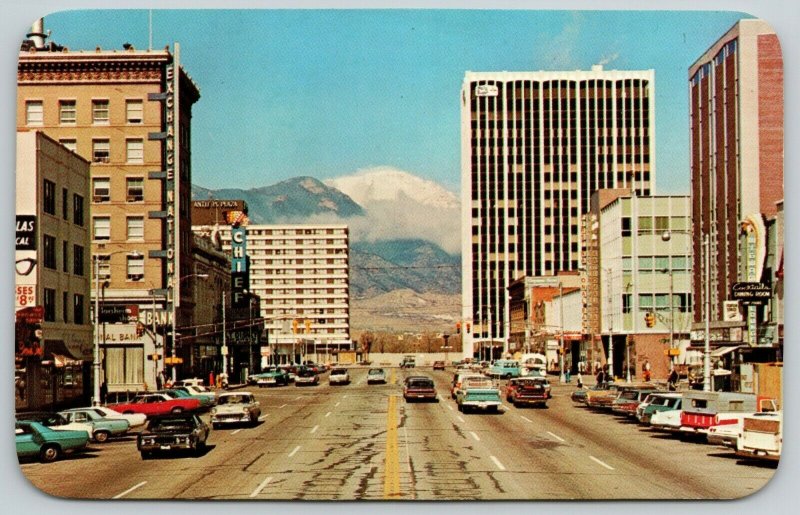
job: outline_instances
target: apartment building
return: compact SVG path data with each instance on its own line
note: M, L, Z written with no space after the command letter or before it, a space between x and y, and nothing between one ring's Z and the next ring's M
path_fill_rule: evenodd
M602 188L629 188L641 195L651 195L655 182L655 149L654 70L634 71L605 70L597 64L590 71L538 72L466 72L461 93L462 153L462 219L463 319L473 330L464 336L464 356L472 356L475 341L503 341L507 351L510 327L507 287L522 276L553 276L562 271L577 270L581 264L582 216L588 211L591 194Z

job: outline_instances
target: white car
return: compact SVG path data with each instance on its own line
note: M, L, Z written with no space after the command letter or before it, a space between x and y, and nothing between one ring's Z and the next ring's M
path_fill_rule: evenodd
M199 378L191 378L189 379L183 379L178 381L176 385L181 386L203 386L204 384L204 380Z
M131 429L136 429L145 425L147 418L146 414L136 413L124 414L104 406L94 406L90 408L102 416L113 419L122 419L128 421Z
M367 380L367 384L378 383L386 383L386 374L383 368L373 368L368 371Z
M211 421L212 425L215 429L219 428L222 424L231 423L249 423L255 426L261 414L260 405L251 392L243 391L224 393L220 395L216 406L211 409Z
M341 368L335 368L331 370L329 377L329 384L350 384L350 377L347 369Z
M680 430L681 424L681 418L682 410L679 410L658 411L652 415L650 421L650 426L654 429L672 432Z

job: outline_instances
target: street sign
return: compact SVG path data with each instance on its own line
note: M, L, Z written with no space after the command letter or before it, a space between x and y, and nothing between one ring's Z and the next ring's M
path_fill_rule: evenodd
M148 354L147 359L151 361L157 361L161 359L161 355L157 353L153 353L155 354ZM170 359L172 358L168 358L166 359Z
M167 365L173 365L182 364L184 360L180 357L167 357L165 358L164 359L164 364Z
M221 347L221 355L225 356L228 355L228 347L227 345Z
M772 292L770 286L766 284L758 282L738 282L733 284L731 291L731 299L740 301L744 304L766 304L772 296Z
M100 312L99 321L102 323L128 323L138 321L139 315L139 309L138 305L108 305L104 304L100 306Z

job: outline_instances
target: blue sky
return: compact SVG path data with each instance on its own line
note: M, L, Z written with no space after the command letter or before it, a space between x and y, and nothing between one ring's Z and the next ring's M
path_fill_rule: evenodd
M402 10L153 10L153 49L180 42L182 64L199 86L202 97L193 111L193 182L209 188L266 186L297 175L309 175L323 180L378 166L394 167L436 181L456 192L460 189L460 117L459 94L465 71L587 70L594 64L603 62L606 69L656 69L657 193L689 194L687 68L745 13L682 11ZM139 49L148 48L148 11L61 11L45 16L45 29L53 31L50 39L71 49L119 48L127 41Z

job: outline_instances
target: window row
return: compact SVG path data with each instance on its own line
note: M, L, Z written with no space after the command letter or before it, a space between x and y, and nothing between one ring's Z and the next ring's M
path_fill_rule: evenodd
M85 266L85 250L83 246L76 244L71 244L65 240L61 246L61 271L65 273L71 273L77 276L84 276ZM48 234L43 234L42 241L43 266L48 269L53 270L58 270L58 246L56 237ZM70 261L70 253L72 258ZM70 262L72 265L70 269Z
M111 198L111 178L107 177L97 177L92 180L92 202L99 203L110 202ZM144 200L144 177L126 177L126 202L140 202Z
M638 294L639 312L660 311L670 310L669 294L651 294L645 293L643 294ZM692 313L692 295L688 293L676 293L672 295L672 310L681 313ZM632 294L624 294L622 298L623 304L623 313L631 313L633 309L632 304L633 299Z
M58 103L58 124L63 125L76 125L78 121L78 102L74 99L60 99ZM91 123L95 125L110 125L110 103L108 99L92 99L91 104ZM44 126L44 104L42 100L27 100L26 105L26 126ZM143 123L143 109L144 103L142 99L127 99L125 107L125 123L134 125Z
M74 224L82 227L84 224L84 196L74 193L72 195L72 201L70 205L69 190L66 188L61 188L61 215L64 221L69 221L70 217L70 208L71 206L72 221ZM56 216L57 210L57 188L56 183L44 178L42 185L42 208L44 213Z
M98 216L92 218L93 226L93 240L99 241L111 239L111 216ZM144 216L128 216L126 219L126 239L131 240L144 241Z
M144 276L144 255L127 255L125 264L126 270L126 280L140 282ZM97 269L98 279L103 281L111 279L111 266L110 255L106 254L99 254L97 257Z
M641 273L648 273L652 272L659 273L666 273L670 271L686 271L690 269L689 257L681 255L679 256L639 256L637 260L637 270ZM632 257L622 257L622 267L624 271L628 271L632 270Z
M51 322L59 321L65 323L84 324L86 319L85 300L85 295L76 293L71 295L66 291L62 292L61 299L61 318L57 321L57 293L55 289L48 288L44 288L43 295L44 321Z

